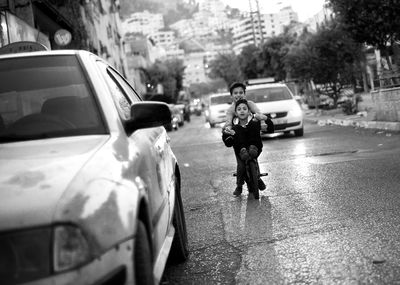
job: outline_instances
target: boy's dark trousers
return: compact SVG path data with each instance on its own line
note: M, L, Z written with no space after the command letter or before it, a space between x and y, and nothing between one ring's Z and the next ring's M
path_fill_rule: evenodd
M242 148L238 154L235 150L235 155L237 163L237 181L236 185L241 187L244 183L244 179L246 175L246 164L245 164L248 159L257 159L260 153L259 152L257 147L253 145L250 145L249 149Z

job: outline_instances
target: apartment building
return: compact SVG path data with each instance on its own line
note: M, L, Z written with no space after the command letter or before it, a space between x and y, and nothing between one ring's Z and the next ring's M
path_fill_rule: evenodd
M127 71L126 59L122 39L119 12L119 7L116 1L98 0L100 1L73 1L69 3L62 1L43 0L39 1L27 0L9 0L0 2L0 48L16 42L32 41L41 44L49 50L62 49L83 49L88 50L98 55L106 60L127 77L131 77ZM61 31L63 34L63 40L57 40Z
M292 22L299 22L298 15L296 12L295 13L291 6L288 6L283 8L278 12L279 21L282 26L288 25Z
M244 19L235 21L231 26L233 35L233 50L235 54L239 54L245 46L252 44L259 46L264 40L270 37L275 36L283 32L285 26L294 21L298 21L298 14L290 7L285 7L278 12L280 13L266 14L260 14L260 18L256 13L251 14L249 13L245 14Z
M235 54L239 54L244 47L251 44L260 45L264 38L265 40L267 36L265 25L265 19L262 17L260 17L260 22L256 19L248 17L242 20L238 20L232 25L233 43L233 50Z
M174 31L158 31L149 35L149 36L155 43L155 44L166 48L173 45L175 41L175 35Z
M206 76L206 72L204 64L204 58L207 52L203 51L196 51L198 52L193 52L185 54L184 61L184 65L186 66L184 74L184 78L183 85L186 86L190 86L191 84L202 83L208 82L209 78Z
M162 14L157 14L151 13L147 11L142 11L144 12L139 12L131 14L131 16L123 20L122 24L122 28L125 34L128 33L139 33L145 35L153 34L164 28L164 22Z
M312 17L311 17L305 21L305 24L308 28L310 32L316 32L321 24L326 22L332 20L333 16L333 11L327 7L325 5L321 10Z

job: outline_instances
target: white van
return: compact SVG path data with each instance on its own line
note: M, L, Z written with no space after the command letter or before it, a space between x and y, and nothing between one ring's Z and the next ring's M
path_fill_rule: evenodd
M206 110L205 111L206 122L208 122L211 128L215 127L216 124L222 123L226 121L226 112L228 108L229 108L233 100L229 92L224 93L213 94L208 97L208 105Z
M304 128L303 123L304 119L304 115L300 105L294 97L289 88L284 83L271 83L267 84L263 84L251 85L246 87L246 98L256 103L262 113L268 116L274 122L275 132L282 132L287 133L294 131L295 136L303 136L304 132Z

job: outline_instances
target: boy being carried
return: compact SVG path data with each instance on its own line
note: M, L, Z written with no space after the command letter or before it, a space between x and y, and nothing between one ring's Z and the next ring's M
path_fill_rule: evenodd
M238 82L235 82L230 85L229 91L233 99L233 101L231 105L226 112L226 122L224 126L223 127L223 132L228 133L233 135L232 128L232 121L235 115L235 103L240 99L246 99L246 85L242 83ZM261 121L262 120L268 120L268 117L266 115L262 114L256 104L252 101L248 100L249 111L253 114L254 114L256 119Z

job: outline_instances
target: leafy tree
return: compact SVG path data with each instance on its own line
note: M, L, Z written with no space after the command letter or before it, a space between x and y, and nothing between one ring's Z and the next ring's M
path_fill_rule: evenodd
M183 61L179 59L171 59L173 60L168 60L164 62L168 71L168 76L169 78L173 78L175 82L175 92L174 97L177 97L179 91L182 90L183 86L183 76L185 68Z
M259 76L262 72L263 71L259 69L261 59L260 58L260 49L254 45L249 45L244 47L238 57L239 65L241 70L243 74L246 79L258 78Z
M215 79L222 78L228 86L235 81L243 81L243 76L239 64L238 60L235 54L232 53L228 54L219 54L214 60L210 62L210 77Z
M286 72L293 78L303 81L307 82L313 79L314 75L313 70L314 70L314 66L318 66L318 59L317 55L311 45L311 40L307 39L303 39L297 43L292 45L289 50L284 60Z
M355 82L354 74L360 74L360 68L359 63L362 56L361 45L355 41L344 31L337 25L332 23L323 27L314 35L307 38L291 48L285 60L287 70L290 70L292 76L306 81L313 79L315 83L322 87L320 91L331 97L334 101L335 106L342 90L345 85L351 84Z
M182 60L171 60L163 62L158 60L148 68L143 70L147 77L146 84L151 87L148 90L149 93L154 93L157 91L155 89L158 84L162 85L164 89L164 95L170 98L172 102L175 102L177 99L179 91L182 90L183 75L185 67L183 64Z
M285 65L284 61L285 57L289 51L290 47L294 42L295 38L286 33L269 39L264 44L261 49L260 55L259 66L258 68L262 70L261 77L273 77L277 80L286 80L286 72Z
M216 79L206 83L202 82L203 83L194 83L189 86L190 92L191 92L192 98L200 98L204 95L218 92L218 90L224 89L226 88L226 84L224 80L220 79Z
M400 9L400 2L391 0L354 0L350 1L346 0L329 0L329 4L336 15L336 19L340 22L344 29L357 41L361 43L365 43L373 46L382 51L387 58L388 54L386 48L389 44L391 46L400 39Z

